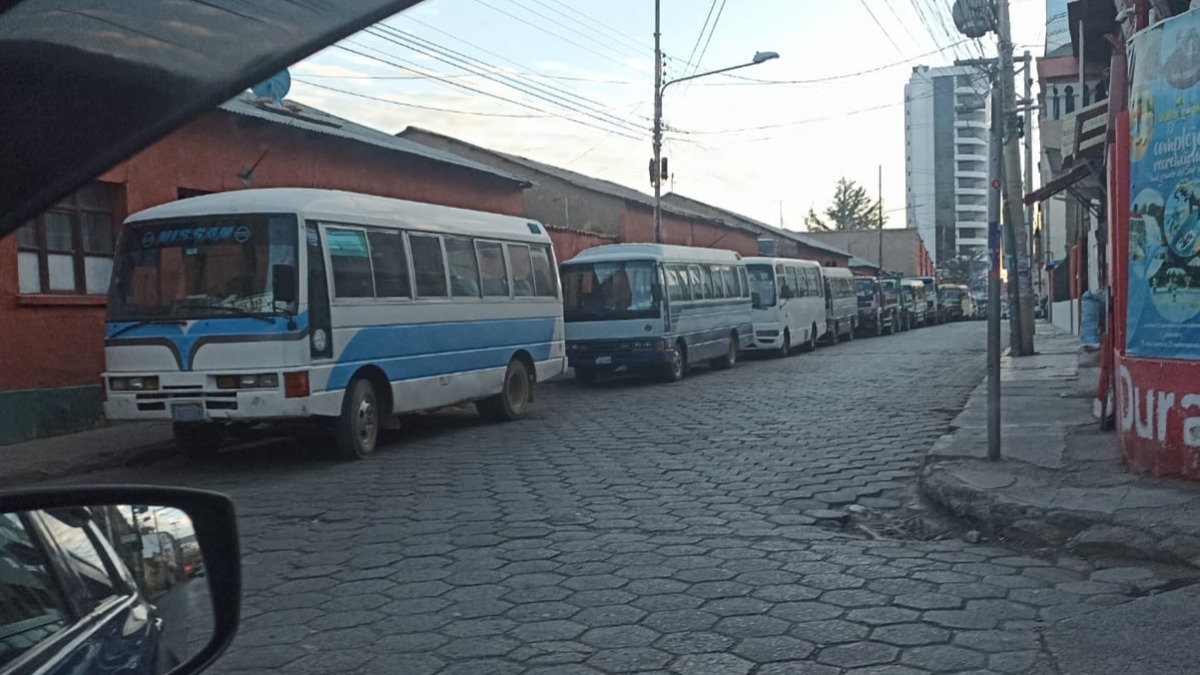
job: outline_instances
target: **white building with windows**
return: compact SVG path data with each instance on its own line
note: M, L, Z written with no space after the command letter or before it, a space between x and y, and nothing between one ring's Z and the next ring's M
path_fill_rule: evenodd
M935 264L987 247L988 130L986 106L989 86L986 72L974 67L940 67L916 66L905 89L906 217L906 227L917 230L927 244Z

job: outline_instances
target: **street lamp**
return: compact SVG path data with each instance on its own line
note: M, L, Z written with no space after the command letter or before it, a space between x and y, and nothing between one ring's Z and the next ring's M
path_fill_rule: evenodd
M749 62L674 79L663 83L662 78L662 55L660 47L659 17L656 6L655 53L656 51L653 135L653 156L650 167L651 180L654 188L654 243L661 243L661 181L668 176L661 157L662 135L662 96L667 87L677 83L757 65L778 58L779 54L773 51L757 51Z

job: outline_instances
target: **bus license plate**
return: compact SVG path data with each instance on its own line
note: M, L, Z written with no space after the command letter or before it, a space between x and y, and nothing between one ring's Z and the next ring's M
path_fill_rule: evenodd
M612 356L597 356L594 362L598 365L610 365L612 362Z
M171 405L171 411L172 421L179 422L198 421L206 419L206 416L203 404L199 403L176 403Z

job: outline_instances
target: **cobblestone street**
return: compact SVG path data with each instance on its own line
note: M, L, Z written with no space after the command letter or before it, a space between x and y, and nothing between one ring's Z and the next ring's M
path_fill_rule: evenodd
M86 480L182 484L225 491L238 503L244 558L244 621L234 645L212 672L586 675L594 673L641 673L795 675L1022 672L1040 660L1040 624L1128 600L1145 581L1112 569L1096 574L986 545L871 538L831 528L812 514L856 504L883 510L909 500L926 450L942 433L984 374L984 323L932 327L881 339L862 339L790 358L746 360L727 373L700 368L678 385L621 379L587 388L568 382L540 387L532 419L488 426L469 410L433 414L397 433L368 462L336 463L298 442L271 442L229 453L211 467L173 459L138 469L87 476Z

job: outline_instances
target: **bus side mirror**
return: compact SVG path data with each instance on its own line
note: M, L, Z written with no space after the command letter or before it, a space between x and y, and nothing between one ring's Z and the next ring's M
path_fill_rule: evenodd
M780 293L780 297L785 300L792 299L794 295L790 286L783 286Z
M653 285L651 288L651 294L653 303L660 303L663 298L662 290L661 286L657 285Z
M752 291L751 294L752 305L757 308L757 307L761 307L762 303L761 300L761 296L759 292Z
M296 302L298 293L296 270L295 266L287 264L277 264L272 267L272 282L273 298L275 302L292 303Z

